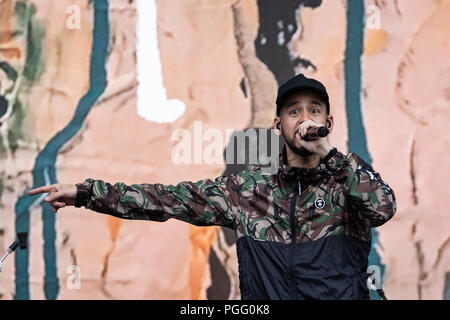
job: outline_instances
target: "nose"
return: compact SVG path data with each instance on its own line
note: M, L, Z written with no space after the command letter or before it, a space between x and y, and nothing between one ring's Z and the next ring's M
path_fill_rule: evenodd
M308 120L310 120L309 116L305 109L303 109L299 116L298 121L298 123L299 125Z

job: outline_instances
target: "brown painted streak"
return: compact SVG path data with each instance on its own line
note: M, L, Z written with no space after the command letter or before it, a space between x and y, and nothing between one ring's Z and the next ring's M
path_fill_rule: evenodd
M386 7L386 1L384 0L375 0L375 5L380 8L382 8ZM394 3L395 9L398 15L401 16L402 14L401 10L400 9L398 4L398 0L394 0Z
M65 231L64 233L63 231L62 238L62 245L63 247L68 243L70 236L69 232Z
M411 230L411 232L413 236L415 235L416 231L416 226L417 222L416 222L412 225Z
M216 240L218 227L214 227L204 228L190 225L189 236L192 247L192 257L189 266L190 299L195 300L205 299L203 287L204 287L205 276L207 271L209 257L211 248Z
M266 76L266 69L256 56L254 44L254 37L249 28L249 23L245 17L248 15L246 6L249 2L237 0L231 5L234 35L236 41L238 58L243 70L245 84L248 89L252 111L251 112L251 119L248 127L257 127L261 128L269 126L272 124L274 110L272 102L274 98L268 89L276 83L274 78L269 80L270 76Z
M101 98L97 103L97 105L99 105L109 101L117 97L121 96L126 93L131 91L136 88L137 88L138 84L138 82L136 82L124 88L122 88ZM120 107L125 105L124 103L120 103L119 105L120 106L114 109L116 112Z
M77 265L77 260L74 248L73 247L70 251L70 255L72 260L72 265L73 265L77 266L78 264Z
M410 158L410 175L412 183L412 193L414 204L417 205L418 203L417 191L415 178L414 161L414 153L415 143L415 139L414 139L411 147Z
M447 238L441 246L439 247L436 260L434 264L433 265L433 269L436 269L442 257L442 255L445 249L449 247L450 247L450 237L447 237Z
M385 7L386 5L385 1L383 0L375 0L375 5L380 8Z
M405 99L400 92L403 86L402 81L404 77L404 72L407 65L414 63L410 56L414 54L414 50L412 49L412 45L418 37L423 28L427 26L435 17L439 12L444 1L440 1L433 11L421 25L411 38L409 47L406 52L402 58L397 71L396 94L400 101L398 104L401 111L407 115L413 120L417 123L424 126L428 126L428 123L412 113L405 105Z
M227 275L230 282L230 291L227 300L236 300L240 299L239 280L239 276L237 272L237 268L236 245L235 243L228 245L225 236L223 228L218 229L217 236L217 240L214 244L212 249L214 250L218 259L222 265Z
M122 222L122 220L118 218L114 217L109 217L108 220L108 226L110 230L111 236L113 242L116 242L120 229Z
M402 14L401 10L400 9L398 4L398 0L394 0L395 8L398 15L401 16Z
M429 125L428 122L424 121L425 120L420 119L409 110L406 106L409 105L409 101L406 99L402 99L398 104L400 110L413 120L415 122L420 125L424 126L428 126ZM399 82L397 84L397 88L398 90L401 86L401 82L399 79Z
M421 282L428 276L427 272L424 271L424 259L425 259L421 246L421 242L420 240L415 242L416 254L419 266L419 278L417 283L418 297L419 300L422 300L422 287Z
M7 43L13 39L14 38L14 34L11 30L8 30L0 32L0 44L3 43ZM1 23L0 25L1 27Z
M249 73L251 72L248 63L245 62L245 52L246 42L243 30L242 29L242 14L243 14L238 6L240 1L238 0L231 6L232 12L233 22L234 34L238 48L237 52L238 52L239 61L243 69L245 76L245 82L246 80L245 86L250 90L249 95L251 98L254 94L253 90L254 92L253 86L249 85ZM254 102L252 102L252 118L251 123L255 122L254 121L254 117L255 109Z
M111 299L113 298L106 288L106 278L108 271L109 264L109 260L116 247L117 241L118 236L122 222L119 218L113 217L108 217L108 225L110 232L112 243L111 247L107 253L104 260L103 267L101 275L101 290L107 297Z
M115 248L115 242L113 242L112 246L108 252L107 253L104 260L103 267L101 274L101 290L105 296L111 299L113 298L111 294L106 289L106 278L108 270L109 260L110 257Z
M9 41L12 37L13 19L14 15L13 6L13 1L11 0L2 0L4 1L0 1L0 30L6 30L0 33L0 43L4 43Z
M20 59L21 57L21 50L17 48L0 48L0 54L6 58L11 60L14 59Z

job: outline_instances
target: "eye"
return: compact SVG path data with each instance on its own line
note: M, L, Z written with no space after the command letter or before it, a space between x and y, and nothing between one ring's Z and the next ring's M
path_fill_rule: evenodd
M312 113L320 113L320 110L316 108L314 108L313 110L312 108Z
M295 109L290 110L289 114L294 115L298 113L298 110L294 108Z

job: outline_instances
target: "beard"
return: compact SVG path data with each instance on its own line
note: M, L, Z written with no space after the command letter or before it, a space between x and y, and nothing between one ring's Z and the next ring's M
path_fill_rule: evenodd
M288 139L284 133L285 132L281 132L284 139L286 143L294 153L302 157L308 157L314 154L315 153L313 153L301 146L299 147L295 146L295 135L292 139Z

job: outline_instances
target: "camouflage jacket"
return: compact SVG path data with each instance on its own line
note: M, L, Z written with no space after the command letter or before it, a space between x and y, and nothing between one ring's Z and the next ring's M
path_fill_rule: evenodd
M217 225L233 229L236 233L239 265L241 295L243 299L359 299L368 298L368 290L365 284L366 271L371 240L371 228L380 226L391 218L396 210L396 200L392 189L383 181L378 173L355 153L343 154L334 148L316 168L309 169L287 166L285 147L279 157L279 165L276 174L267 173L259 166L227 176L193 182L185 181L174 185L152 184L140 184L126 185L122 183L111 184L98 180L88 179L77 185L76 207L84 206L88 209L126 219L152 220L161 222L173 218L199 226Z

